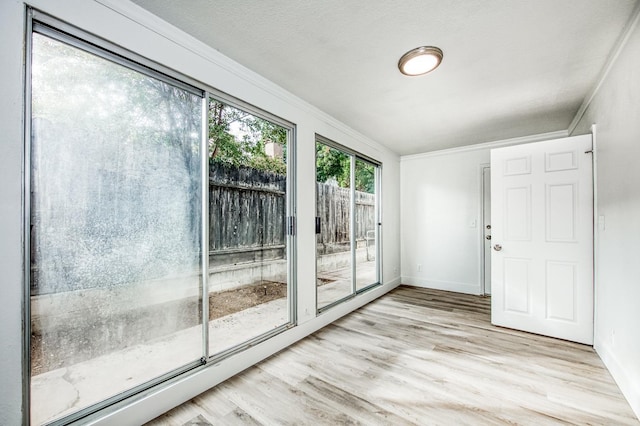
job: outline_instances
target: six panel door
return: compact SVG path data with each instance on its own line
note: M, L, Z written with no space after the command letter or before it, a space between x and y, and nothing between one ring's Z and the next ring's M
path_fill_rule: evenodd
M492 324L588 344L593 344L593 183L592 178L591 135L574 137L491 150L492 203Z

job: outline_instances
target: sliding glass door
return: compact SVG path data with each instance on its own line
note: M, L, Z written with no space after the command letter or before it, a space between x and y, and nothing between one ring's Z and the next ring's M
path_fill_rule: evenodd
M321 311L353 296L358 292L365 290L380 283L380 257L379 253L380 227L379 204L379 164L363 157L327 139L317 136L316 141L316 270L317 294L317 308Z
M355 181L354 202L353 206L355 227L355 274L356 292L380 281L377 258L379 246L378 242L379 234L377 200L377 180L378 166L365 160L355 157Z
M294 125L196 82L187 83L178 75L157 65L32 10L35 17L27 48L26 113L25 178L25 291L29 302L25 309L28 357L30 424L69 423L203 365L246 349L295 324L293 272L295 221L293 192Z
M290 130L277 122L275 116L269 119L246 107L233 105L216 97L210 97L208 111L209 135L209 234L209 353L216 356L241 348L243 344L281 330L293 323L292 294L289 277L290 230L287 225L291 215L288 211L290 165L287 160L291 157Z
M31 386L31 424L39 424L65 416L180 368L199 363L202 354L202 319L198 307L201 302L201 152L203 92L167 78L160 79L127 61L114 62L97 49L43 26L36 26L32 37L30 206Z

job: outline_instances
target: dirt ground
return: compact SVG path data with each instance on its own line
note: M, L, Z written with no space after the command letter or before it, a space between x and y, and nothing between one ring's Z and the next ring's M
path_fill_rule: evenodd
M212 320L241 311L245 309L285 297L287 293L287 284L280 282L264 281L260 284L209 294L209 319Z

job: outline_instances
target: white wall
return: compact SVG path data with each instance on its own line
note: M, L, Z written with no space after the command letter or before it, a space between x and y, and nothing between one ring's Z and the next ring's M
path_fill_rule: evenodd
M435 155L410 156L402 158L401 176L402 254L402 280L404 284L475 294L481 293L480 269L481 251L481 187L480 164L489 162L489 148L478 150Z
M554 132L469 146L461 148L401 157L401 212L402 244L401 259L403 284L474 294L482 293L482 253L484 233L482 227L482 183L481 166L490 164L490 150L493 148L565 137L567 132Z
M604 229L600 228L596 240L595 315L595 347L637 415L640 416L640 172L638 162L640 158L640 27L636 20L636 26L580 121L572 134L587 133L594 122L597 126L596 137L597 153L597 215L604 218Z
M127 1L109 0L31 0L31 4L39 9L148 58L277 115L297 125L297 149L298 283L298 316L300 325L238 355L177 381L164 390L149 392L144 398L122 404L121 409L100 420L103 424L140 424L186 400L382 294L399 284L400 229L399 224L399 157L389 150L357 133L338 121L258 75L248 70ZM315 207L315 132L378 160L383 164L382 180L383 244L383 286L315 317L315 238L314 229ZM17 0L3 0L0 4L0 51L3 63L0 69L0 136L0 237L0 270L2 274L0 294L0 425L21 425L22 355L22 186L23 44L25 16L25 4Z

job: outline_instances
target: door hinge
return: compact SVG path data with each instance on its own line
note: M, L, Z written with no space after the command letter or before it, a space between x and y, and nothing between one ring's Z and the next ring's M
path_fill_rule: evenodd
M296 235L296 224L295 217L293 216L288 216L287 219L287 235L294 236Z

